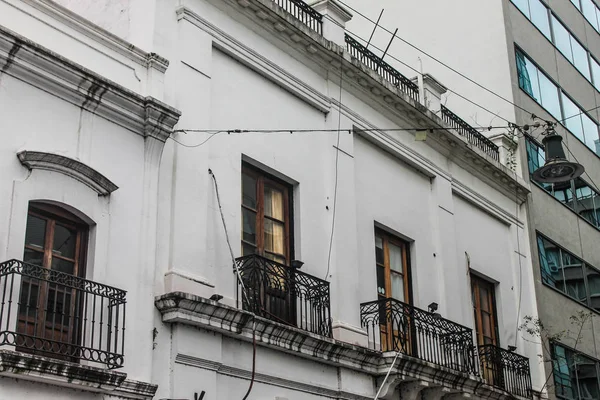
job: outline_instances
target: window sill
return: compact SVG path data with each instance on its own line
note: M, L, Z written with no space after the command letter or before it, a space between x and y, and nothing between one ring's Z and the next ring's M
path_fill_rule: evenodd
M580 302L568 295L556 288L542 281L543 286L544 286L559 294L564 297L568 299L572 302L595 313L596 314L600 315L600 311L597 310L581 302Z
M83 365L66 361L8 350L0 350L0 376L26 380L91 392L110 393L123 398L136 399L152 399L157 389L156 385L126 379L127 374L113 370Z
M582 220L589 225L595 229L600 232L600 228L584 218L571 208L559 200L555 198L552 194L548 192L537 182L531 177L531 173L529 173L530 175L530 180L534 186L539 188L541 190L547 195L570 211L572 213L576 215L579 219L580 220Z

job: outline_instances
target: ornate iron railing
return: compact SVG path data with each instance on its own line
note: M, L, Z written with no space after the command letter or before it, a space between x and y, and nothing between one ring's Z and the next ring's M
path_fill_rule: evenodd
M513 395L528 398L532 398L530 367L528 358L493 345L484 345L478 347L482 376L489 384L504 390Z
M0 346L11 346L18 351L32 353L74 362L85 360L104 364L111 368L123 367L124 360L124 344L126 292L122 290L65 273L16 260L0 263Z
M407 94L414 100L418 102L419 100L419 90L418 85L403 75L353 38L346 33L345 39L347 50L351 55L359 60L368 67L376 72L386 80L402 90L403 92Z
M498 146L478 131L447 108L442 105L441 108L443 120L455 130L456 130L459 135L466 137L469 143L476 146L497 161L499 161L499 153Z
M361 321L363 328L367 329L370 344L381 351L396 351L445 367L462 372L476 374L478 370L473 342L472 330L468 328L439 316L393 299L382 299L361 304Z
M304 273L296 268L287 266L257 255L251 255L236 259L236 264L239 271L237 300L242 302L243 308L265 318L300 328L307 331L328 337L332 336L330 305L330 291L329 282Z
M307 4L301 0L272 0L288 13L313 30L322 36L322 15Z

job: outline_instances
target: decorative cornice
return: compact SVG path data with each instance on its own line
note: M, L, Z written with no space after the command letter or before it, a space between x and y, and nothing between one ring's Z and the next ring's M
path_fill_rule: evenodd
M181 113L177 110L151 97L143 97L42 47L15 33L0 26L0 75L7 74L12 76L110 121L145 137L152 137L163 142L168 138Z
M344 88L380 110L399 126L429 127L446 129L436 129L427 135L425 143L503 194L514 198L516 193L520 201L525 201L529 191L528 186L509 169L455 132L441 118L365 65L358 59L351 56L344 48L326 39L297 20L271 0L225 0L214 3L218 6L226 2L257 24L252 29L264 30L297 52L305 61L314 63L314 68L334 78L334 83L343 72ZM394 140L391 135L370 132L363 135L386 151L397 155L398 146L389 146ZM243 44L238 41L229 41L230 52L239 62L248 63L248 57ZM440 167L433 166L431 162L423 163L421 157L411 157L417 162L413 165L430 177L439 175ZM178 18L195 19L198 27L205 30L211 25L183 6L178 11ZM301 98L306 98L305 90L290 80L280 80L279 84ZM260 73L268 77L272 72L272 66L267 67L255 62L253 67ZM311 88L312 103L323 95ZM362 120L363 125L367 125L371 129L378 128ZM330 97L328 102L335 105L338 100ZM215 40L220 48L221 40Z
M118 189L116 185L103 175L91 167L81 162L61 155L34 151L21 151L17 155L21 163L29 169L39 169L57 172L67 175L83 183L95 191L101 196L108 195Z
M148 383L139 381L131 380L126 380L115 390L115 394L121 397L144 400L151 400L154 396L158 388L158 385Z
M112 392L124 382L127 375L121 372L83 365L66 361L5 350L0 350L0 375L5 376L37 381L62 386L67 386L84 390L93 391Z
M201 327L242 341L251 342L253 337L253 317L257 344L325 364L346 368L376 377L383 377L391 366L395 353L383 353L318 335L293 327L259 317L255 317L249 312L186 293L176 292L155 297L155 306L161 313L163 323L181 323ZM452 370L415 358L399 353L393 372L399 377L394 384L401 385L406 382L418 380L426 382L429 387L444 387L452 390L474 395L482 399L509 399L510 395L485 383L481 378ZM186 363L196 363L199 368L219 370L223 367L219 363L208 360L199 362L188 357ZM179 362L183 362L182 356L178 356Z
M169 65L169 60L154 53L149 53L124 40L116 35L97 25L51 0L20 0L38 10L87 37L115 52L124 56L142 66L148 68L153 68L162 73L166 71Z

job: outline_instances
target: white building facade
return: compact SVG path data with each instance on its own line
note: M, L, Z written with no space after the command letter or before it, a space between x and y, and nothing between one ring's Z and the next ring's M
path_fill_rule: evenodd
M310 7L298 1L238 0L52 2L48 0L0 0L0 101L1 119L0 218L1 304L0 399L43 396L61 399L243 399L251 384L249 399L373 399L381 387L380 399L469 397L484 399L531 397L544 387L545 376L537 358L540 345L522 340L516 328L524 315L536 316L526 203L530 185L514 171L515 140L501 134L492 142L440 103L445 87L428 74L409 80L343 32L352 15L336 1L322 1Z

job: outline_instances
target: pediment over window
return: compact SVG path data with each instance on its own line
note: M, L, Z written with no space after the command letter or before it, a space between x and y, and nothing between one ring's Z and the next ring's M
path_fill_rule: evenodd
M71 158L56 154L34 151L22 151L16 154L21 163L29 169L39 169L62 173L83 183L95 191L102 196L109 195L119 187L99 172L91 167L81 162Z

